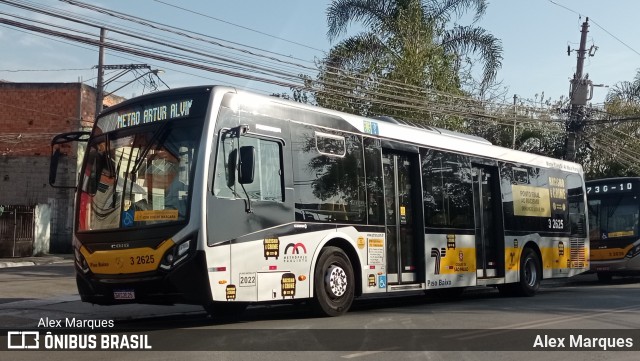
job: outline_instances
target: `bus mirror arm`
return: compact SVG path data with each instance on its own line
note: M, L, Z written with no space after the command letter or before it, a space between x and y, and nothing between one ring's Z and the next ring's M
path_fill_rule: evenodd
M251 200L249 195L244 186L244 184L248 184L253 183L254 179L255 161L255 148L252 146L243 146L239 148L240 152L240 156L238 158L238 163L237 167L238 171L238 182L241 186L245 194L246 198L246 207L245 211L248 213L252 213Z

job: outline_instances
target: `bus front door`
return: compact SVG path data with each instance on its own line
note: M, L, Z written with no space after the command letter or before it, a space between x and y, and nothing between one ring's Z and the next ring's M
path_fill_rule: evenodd
M472 168L474 203L475 223L476 255L477 278L491 278L504 276L504 236L501 214L501 195L500 191L498 171L497 167L475 164L473 164Z
M388 284L409 284L418 282L417 276L418 268L416 253L416 242L419 238L416 234L416 228L415 223L417 219L414 200L421 196L417 192L419 188L414 173L417 169L417 158L409 155L383 151L383 164L386 222L386 236L387 242L386 251Z

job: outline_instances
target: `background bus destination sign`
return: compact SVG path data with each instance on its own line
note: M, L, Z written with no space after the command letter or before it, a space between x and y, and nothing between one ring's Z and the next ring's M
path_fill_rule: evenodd
M593 194L607 194L629 192L633 192L640 187L637 182L629 179L622 179L620 180L612 179L605 182L592 182L586 187L588 195Z
M106 115L98 120L98 126L103 132L156 122L189 117L194 100L190 98L177 99L167 100L166 102L149 104L141 104L115 111Z

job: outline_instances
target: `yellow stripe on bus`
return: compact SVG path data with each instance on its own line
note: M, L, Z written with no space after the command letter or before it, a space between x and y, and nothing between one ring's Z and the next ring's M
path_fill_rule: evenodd
M594 261L612 260L625 258L625 255L634 247L633 243L624 248L619 248L597 249L591 249L591 260Z
M169 239L160 244L158 248L154 249L149 247L125 249L96 251L91 254L84 246L79 250L85 258L92 272L96 274L126 274L153 271L157 269L166 251L174 245L173 241Z

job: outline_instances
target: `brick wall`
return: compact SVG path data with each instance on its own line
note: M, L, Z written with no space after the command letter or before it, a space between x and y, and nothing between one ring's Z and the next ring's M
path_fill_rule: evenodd
M95 96L89 95L96 92L92 88L80 83L0 83L0 106L3 110L0 114L0 156L49 156L50 151L49 142L55 134L71 131L80 130L81 123L91 124L94 118L95 106Z
M70 131L87 130L93 123L95 108L95 89L80 83L0 83L0 106L3 110L0 114L0 204L23 205L48 204L51 208L50 252L70 252L73 214L73 201L75 193L73 189L59 189L50 187L48 183L49 170L50 142L54 135ZM77 147L73 144L65 147L64 152L66 156L61 160L56 184L74 184L78 167Z
M71 252L72 227L75 190L52 188L48 183L50 156L51 151L50 142L56 134L73 131L89 131L93 125L95 114L95 88L79 83L0 83L0 204L13 205L25 205L48 204L51 210L50 252ZM78 164L82 157L84 146L71 143L61 149L63 155L59 164L56 185L73 185L77 182ZM104 99L105 106L115 105L125 99L120 97L111 96Z

